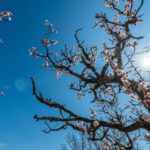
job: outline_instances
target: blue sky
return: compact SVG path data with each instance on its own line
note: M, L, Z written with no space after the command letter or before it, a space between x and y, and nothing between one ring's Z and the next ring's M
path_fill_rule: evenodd
M74 44L74 31L81 27L85 27L80 37L86 40L88 46L101 43L108 38L104 38L104 32L98 29L93 29L94 21L94 14L106 10L103 6L101 0L76 0L31 0L15 0L11 1L7 0L1 0L0 11L12 11L14 15L12 22L0 22L0 36L5 42L0 45L0 89L6 93L6 97L0 97L0 150L46 150L50 149L55 150L59 149L59 145L65 141L65 135L71 130L52 133L48 135L40 131L45 128L44 124L35 122L32 118L34 114L50 114L56 112L50 110L38 103L32 95L30 77L33 76L36 78L37 84L40 90L44 92L45 95L58 101L63 104L68 104L69 108L81 114L85 114L88 108L84 107L89 104L84 101L79 102L76 99L75 93L68 93L67 87L69 80L64 76L58 80L55 78L55 72L47 69L41 71L40 66L41 62L28 56L28 49L34 46L38 46L43 33L46 29L43 24L44 19L49 19L55 26L59 32L57 36L59 44L56 48L61 48L65 44L71 45ZM150 25L149 10L150 1L146 1L142 11L145 13L144 20L145 21L138 29L138 33L146 35L146 38L143 43L147 45L150 37L149 28Z

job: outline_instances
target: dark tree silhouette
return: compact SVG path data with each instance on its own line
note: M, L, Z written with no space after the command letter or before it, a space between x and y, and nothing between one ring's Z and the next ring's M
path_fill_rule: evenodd
M11 19L13 14L10 12L6 11L4 12L0 12L0 21L6 21L6 20L10 21ZM4 92L0 91L0 96L4 96ZM3 42L1 38L0 41L1 44Z
M112 19L105 13L100 13L95 16L96 20L95 27L99 27L105 30L107 35L110 37L109 42L103 44L103 50L101 50L95 45L89 48L85 46L85 42L80 40L78 34L83 29L76 30L75 35L75 39L77 44L77 48L74 47L69 49L67 46L57 54L51 50L51 45L57 44L57 40L51 40L50 35L57 32L52 25L46 19L45 24L48 28L48 31L41 43L45 50L45 53L41 53L36 47L32 47L29 52L30 55L45 60L41 67L49 67L55 69L57 77L59 78L63 72L75 78L79 82L75 83L70 83L70 90L76 91L79 99L89 94L93 95L93 99L88 100L95 105L95 109L91 109L90 116L91 117L81 116L71 110L68 109L66 105L60 104L51 99L45 98L42 93L37 91L33 76L32 78L33 94L38 101L49 107L58 110L58 116L39 116L35 115L34 118L38 121L46 121L47 130L43 130L47 133L51 131L58 131L70 127L78 131L87 133L89 140L99 141L102 149L124 149L128 150L133 148L135 143L144 140L150 140L150 117L149 113L150 109L150 80L141 74L141 68L137 66L134 60L137 55L150 50L147 47L139 52L137 49L138 43L145 37L134 35L132 28L136 28L137 24L141 23L143 14L139 14L145 0L134 1L133 0L104 0L105 6L112 10L112 14L114 14L114 19ZM51 123L59 123L56 128L51 126ZM80 66L81 69L77 71L76 66ZM100 60L101 55L101 63L97 63L97 60ZM125 104L121 103L125 100Z

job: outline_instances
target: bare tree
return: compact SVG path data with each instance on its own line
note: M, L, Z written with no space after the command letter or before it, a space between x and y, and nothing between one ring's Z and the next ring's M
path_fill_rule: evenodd
M60 150L100 150L100 144L99 146L98 142L92 141L87 139L85 134L83 133L81 134L78 135L78 136L74 134L68 134L66 138L66 142L67 142L66 144L62 144Z
M51 34L57 33L52 24L50 24L48 20L44 21L49 31L45 34L45 38L40 42L45 50L45 54L36 47L32 47L29 52L30 55L45 60L41 67L49 67L55 69L57 77L58 79L64 72L79 81L70 83L70 90L73 90L77 92L77 97L80 99L88 94L93 95L93 99L88 99L95 107L89 111L89 117L79 115L71 110L68 109L66 105L60 104L53 100L44 97L41 92L37 91L33 76L32 78L33 94L38 101L44 105L48 106L49 108L58 110L58 116L39 116L35 115L34 119L38 121L46 121L47 130L43 131L47 133L54 131L58 131L70 127L78 131L87 133L87 139L94 141L99 141L102 149L117 149L128 150L133 149L135 143L138 143L142 140L150 140L150 117L149 113L150 109L150 79L143 75L141 67L137 66L135 60L136 56L149 51L148 47L140 51L136 51L139 41L145 37L136 35L132 31L133 27L136 28L137 24L141 23L143 14L139 14L145 0L133 1L135 0L104 0L105 6L112 10L112 14L114 14L114 19L110 18L106 13L100 13L95 16L96 20L95 27L99 27L105 30L106 33L110 38L108 42L103 44L103 49L101 50L96 46L86 47L85 42L80 40L78 34L83 29L76 30L74 37L78 46L69 48L66 44L63 51L62 49L58 54L51 50L51 45L58 44L57 40L51 40ZM53 127L52 124L57 122L58 126ZM81 67L77 71L77 66ZM101 57L101 63L98 63ZM125 100L125 104L121 103Z
M106 147L102 147L100 142L98 141L92 141L88 139L87 138L86 134L84 133L78 135L72 134L68 134L66 138L66 142L65 144L61 144L60 146L60 150L100 150L105 149L107 148L107 144ZM142 150L142 148L138 145L133 145L133 149L136 150Z
M6 21L6 20L10 21L12 17L13 14L11 12L5 11L4 12L0 12L0 21ZM4 96L4 92L1 92L0 90L0 96ZM0 39L0 43L2 43L2 39Z

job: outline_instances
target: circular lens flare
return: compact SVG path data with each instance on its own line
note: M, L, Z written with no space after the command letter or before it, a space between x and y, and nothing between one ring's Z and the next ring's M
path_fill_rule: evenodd
M15 86L18 91L24 91L26 88L26 84L24 79L17 79L15 82Z

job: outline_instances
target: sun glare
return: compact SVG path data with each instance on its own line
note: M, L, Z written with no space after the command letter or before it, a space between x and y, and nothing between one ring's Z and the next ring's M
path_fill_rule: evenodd
M140 58L141 60L140 59L141 64L141 68L143 68L145 70L150 69L150 53L149 55L145 55Z
M150 58L144 58L142 61L142 66L145 67L150 67Z

